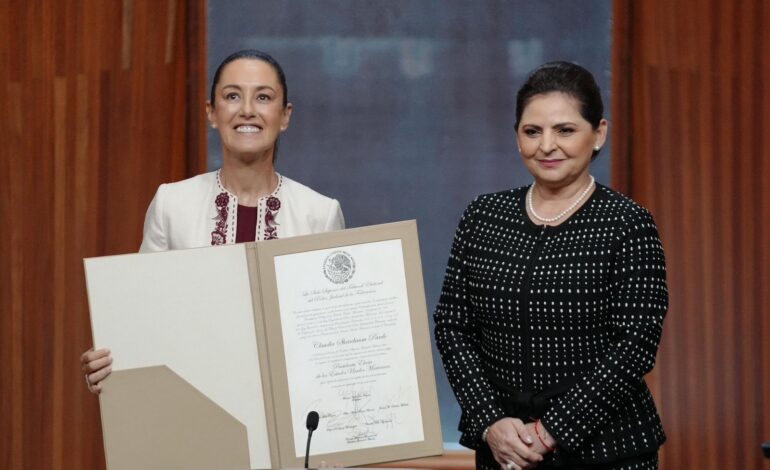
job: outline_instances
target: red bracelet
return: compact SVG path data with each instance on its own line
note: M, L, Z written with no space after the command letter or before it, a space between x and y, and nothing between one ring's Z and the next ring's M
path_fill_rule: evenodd
M545 443L544 439L540 435L538 427L540 421L539 419L534 421L536 435L543 446L548 452L554 452L555 448L554 447L550 447Z

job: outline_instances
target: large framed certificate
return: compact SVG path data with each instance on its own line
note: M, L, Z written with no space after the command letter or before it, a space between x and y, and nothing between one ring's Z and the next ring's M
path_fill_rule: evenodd
M316 411L320 417L311 448L311 464L320 460L354 466L441 454L442 442L416 224L410 221L241 245L89 259L85 261L95 345L111 347L115 362L100 398L108 468L242 468L301 467L304 461L307 412Z
M275 411L282 418L276 420L280 460L283 466L301 466L305 450L305 417L312 409L320 414L319 430L314 434L313 453L323 455L325 460L349 466L440 454L443 446L438 413L430 339L416 227L414 221L363 228L285 240L281 243L262 243L257 246L264 309L265 331L270 340L266 341Z

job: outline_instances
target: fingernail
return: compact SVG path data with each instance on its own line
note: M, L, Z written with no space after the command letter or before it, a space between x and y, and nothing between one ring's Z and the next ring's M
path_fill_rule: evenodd
M525 440L528 444L532 444L533 442L533 440L531 436L527 436L525 439Z

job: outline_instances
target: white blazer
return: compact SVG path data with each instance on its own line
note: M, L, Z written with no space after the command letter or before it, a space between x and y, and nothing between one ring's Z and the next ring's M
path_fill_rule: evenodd
M219 178L219 170L174 183L160 185L146 213L142 242L140 252L163 251L235 243L237 223L237 197L224 188ZM339 202L288 178L278 175L279 183L273 193L260 199L258 205L257 230L257 240L288 237L344 229L344 219Z

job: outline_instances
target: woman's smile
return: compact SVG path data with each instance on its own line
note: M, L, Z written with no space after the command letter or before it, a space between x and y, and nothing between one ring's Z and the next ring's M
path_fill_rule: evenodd
M243 134L255 134L260 133L262 129L259 127L255 125L239 125L235 127L235 131L238 133Z
M562 159L555 159L551 160L537 160L539 165L547 169L556 168L557 168L566 160Z

